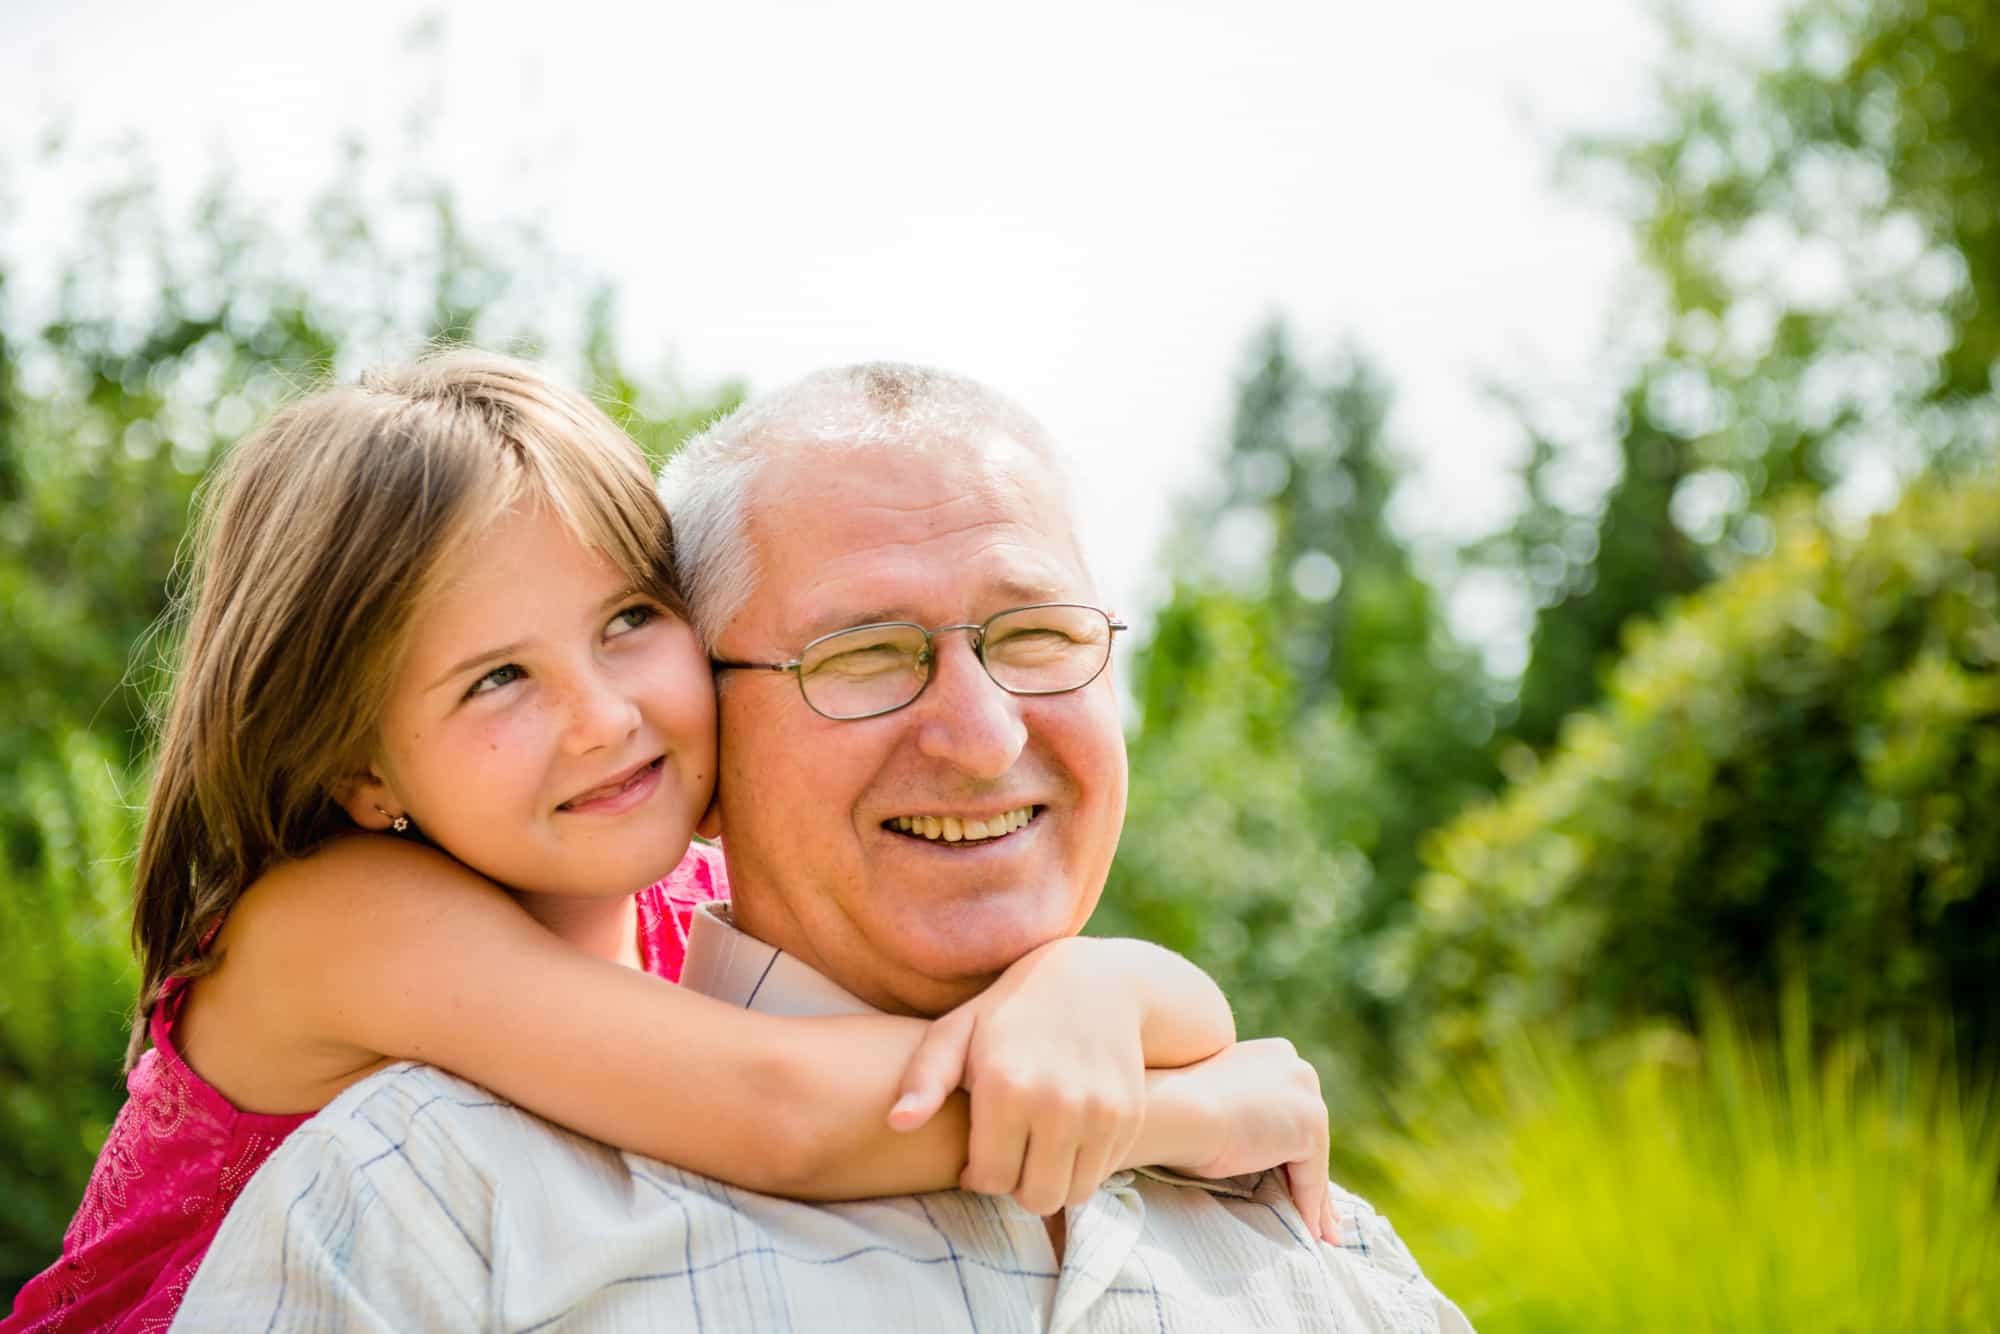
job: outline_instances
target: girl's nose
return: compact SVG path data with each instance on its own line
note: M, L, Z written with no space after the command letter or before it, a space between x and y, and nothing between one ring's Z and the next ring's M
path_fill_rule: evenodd
M577 682L571 696L568 735L569 748L577 755L621 743L639 727L640 714L636 701L613 681L598 675L590 675Z

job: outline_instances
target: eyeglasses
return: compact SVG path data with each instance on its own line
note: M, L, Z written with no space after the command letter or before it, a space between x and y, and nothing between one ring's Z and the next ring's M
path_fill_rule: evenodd
M1113 635L1129 627L1100 608L1083 604L1043 603L1003 610L980 624L953 624L928 629L911 622L871 623L833 632L810 641L796 659L778 664L712 659L716 670L763 670L795 673L806 703L818 714L833 720L855 720L891 713L914 702L930 682L935 655L934 636L951 631L969 631L972 647L993 683L1009 693L1026 696L1061 694L1080 689L1096 679L1108 664Z

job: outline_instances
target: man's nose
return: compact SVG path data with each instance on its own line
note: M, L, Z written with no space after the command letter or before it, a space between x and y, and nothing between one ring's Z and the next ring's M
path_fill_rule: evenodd
M636 731L640 722L640 714L636 701L616 680L599 671L582 671L572 681L567 692L568 722L566 733L567 748L574 754L584 754L599 748L619 745Z
M998 778L1011 768L1025 745L1027 730L1017 698L993 682L963 631L954 631L934 639L931 681L912 707L918 714L917 746L921 753L977 778Z

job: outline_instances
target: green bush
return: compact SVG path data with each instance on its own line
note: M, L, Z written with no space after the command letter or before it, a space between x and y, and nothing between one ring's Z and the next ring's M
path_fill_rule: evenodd
M124 1048L136 975L127 941L130 856L135 832L119 758L109 746L88 732L70 731L59 738L55 752L22 765L9 775L17 800L35 816L43 853L34 874L0 861L0 938L8 986L0 996L0 1198L0 1275L24 1279L48 1262L83 1190L92 1160L123 1098L117 1065Z
M1632 629L1602 706L1572 719L1537 774L1444 827L1428 841L1415 921L1386 946L1407 1027L1403 1050L1414 1061L1436 1061L1525 1019L1565 1016L1583 1033L1604 1032L1632 1014L1687 1014L1705 982L1768 999L1778 972L1795 964L1808 980L1820 1015L1835 1026L1947 1004L1972 1046L1988 1049L2000 1027L2000 549L2000 484L1985 478L1921 486L1856 538L1839 537L1801 510L1783 521L1775 554L1688 598L1662 620Z
M1776 1043L1750 1039L1737 1023L1712 1017L1699 1040L1662 1029L1586 1050L1558 1034L1512 1040L1419 1103L1406 1103L1407 1129L1365 1137L1348 1177L1394 1222L1432 1278L1459 1301L1482 1334L1552 1334L1556 1331L1771 1334L1810 1330L1985 1332L2000 1323L2000 1218L1992 1194L2000 1172L2000 1104L1992 1085L1962 1085L1945 1042L1841 1041L1815 1061L1800 1020Z

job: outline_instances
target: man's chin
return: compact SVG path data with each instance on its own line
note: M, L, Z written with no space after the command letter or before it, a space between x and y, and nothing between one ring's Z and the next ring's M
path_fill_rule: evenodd
M1072 930L1020 922L1012 927L983 931L978 936L941 935L905 952L908 966L900 971L895 987L898 1010L935 1017L980 994L1014 963L1041 945L1076 933Z

